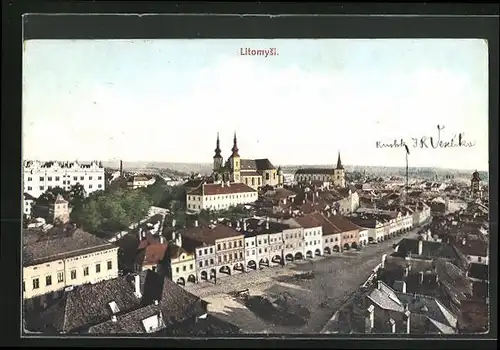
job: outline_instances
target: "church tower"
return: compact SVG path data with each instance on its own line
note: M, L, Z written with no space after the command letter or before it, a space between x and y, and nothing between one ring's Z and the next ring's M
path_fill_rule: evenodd
M474 197L478 197L476 196L480 195L480 182L481 180L478 172L477 170L472 174L471 183L471 189L470 187L471 195Z
M213 158L213 171L215 172L219 171L223 164L223 157L221 156L220 141L219 137L219 133L217 133L217 138L216 145L215 154Z
M342 187L342 188L346 186L345 179L345 171L341 161L340 152L338 154L337 166L334 170L334 186L338 187Z
M237 144L237 138L236 133L235 131L233 141L232 154L230 158L230 165L232 172L232 177L234 182L236 183L240 183L241 179L240 170L240 157L238 152L239 150Z

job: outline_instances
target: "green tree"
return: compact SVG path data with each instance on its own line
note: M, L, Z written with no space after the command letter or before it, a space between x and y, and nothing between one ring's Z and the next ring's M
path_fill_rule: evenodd
M79 207L84 204L83 203L85 199L86 195L86 193L85 189L83 185L79 183L76 184L71 186L71 187L69 191L69 199L71 206L75 207Z
M88 203L84 204L80 213L75 213L79 220L81 225L87 230L91 232L94 232L100 228L102 224L102 214L99 209L98 204L96 200L90 200Z

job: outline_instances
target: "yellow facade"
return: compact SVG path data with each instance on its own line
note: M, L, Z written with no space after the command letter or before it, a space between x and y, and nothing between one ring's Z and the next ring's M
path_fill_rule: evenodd
M28 299L61 290L67 287L81 285L87 283L96 283L100 281L118 277L118 248L112 248L105 250L96 252L48 262L36 265L23 267L23 298Z
M190 254L186 252L182 252L177 258L171 258L171 263L172 279L175 283L182 279L184 283L189 281L190 282L196 282L196 271L195 258L194 254Z

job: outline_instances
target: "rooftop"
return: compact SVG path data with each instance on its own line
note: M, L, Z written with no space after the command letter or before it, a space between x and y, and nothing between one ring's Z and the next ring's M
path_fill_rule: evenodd
M243 235L243 232L239 232L235 229L226 225L216 224L205 225L200 223L200 225L196 227L190 227L185 229L181 231L182 236L192 240L199 241L201 246L204 242L209 245L214 245L216 240L221 239Z
M256 190L243 183L229 183L231 184L224 183L218 184L212 183L214 184L203 184L197 188L193 189L186 194L191 195L224 195L242 193L253 193L257 192Z
M114 245L87 232L79 228L75 228L71 225L65 225L63 226L57 226L52 228L46 232L39 228L23 230L23 266L27 266L44 263L55 260L62 259L88 254L95 252L114 248Z

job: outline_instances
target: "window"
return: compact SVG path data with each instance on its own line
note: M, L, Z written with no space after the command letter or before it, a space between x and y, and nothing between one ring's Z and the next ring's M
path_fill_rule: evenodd
M92 189L92 184L89 184L89 189Z
M89 176L89 180L92 180L92 176Z
M98 180L102 180L102 176L98 176Z
M239 252L239 255L240 259L243 258L243 252Z
M25 281L23 281L23 292L25 292Z
M246 242L246 247L250 246L249 245L249 242Z
M232 244L230 241L228 244L228 248L231 249L232 248Z
M184 264L183 269L183 271L186 271L187 268Z
M33 289L38 289L39 287L39 280L40 279L36 278L35 279L34 278L32 282L33 284Z
M189 267L190 270L193 270L193 264L190 264Z
M223 249L226 250L227 248L226 247L226 243L223 243Z
M82 176L81 175L80 180L84 180L84 176Z
M480 262L482 261L482 259L479 255L477 260L479 261L477 262Z
M262 253L262 249L260 247L259 250L259 254Z
M212 259L214 258L210 259L210 264L214 265L212 264L214 264L214 259Z
M72 280L76 279L77 275L76 270L71 270L71 278Z
M228 261L227 260L227 255L224 255L223 258L224 262Z
M255 178L252 177L252 185L255 185Z
M267 173L265 174L266 180L268 180L270 179L269 173Z
M209 250L212 255L213 253L213 248L210 248Z
M32 181L32 177L28 177L27 180L28 181Z
M100 184L98 184L98 188L102 188L102 185Z
M218 261L219 263L223 261L222 260L221 256L218 256Z
M83 270L83 272L84 276L88 276L89 274L89 267L87 266L85 266Z
M95 265L96 273L100 273L101 269L100 263L99 263Z
M52 177L48 177L48 181L52 181ZM57 179L57 178L56 177L56 179Z
M110 270L112 269L112 261L108 261L107 264L107 269Z
M44 177L40 177L40 181L44 181Z
M208 249L204 249L204 253L205 255L208 254Z
M28 191L31 191L33 189L31 188L33 187L29 186L27 187Z
M199 267L202 268L203 267L203 263L201 260L199 263Z
M220 250L221 249L221 245L219 244L217 244L217 249Z
M56 181L59 181L60 179L59 175L58 177L57 175L55 178Z
M44 190L44 186L40 186L40 188L39 186L40 190L44 191L42 190Z
M77 175L76 177L75 175L73 178L74 181L77 181L78 179Z
M61 271L57 273L57 279L58 283L62 283L64 280L64 273Z
M208 266L208 260L205 260L204 263L205 266Z
M242 247L242 241L239 241L239 247Z
M179 267L176 267L176 272L179 273Z
M48 286L52 285L52 280L51 275L47 275L49 276L46 276L46 286Z

